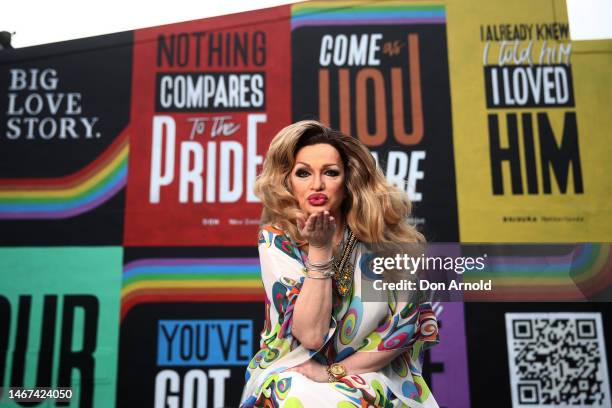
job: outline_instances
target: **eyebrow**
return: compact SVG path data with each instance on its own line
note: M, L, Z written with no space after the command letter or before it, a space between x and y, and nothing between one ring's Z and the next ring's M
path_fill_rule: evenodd
M327 163L322 166L322 168L324 168L334 166L341 167L336 163ZM311 168L312 167L308 164L303 162L299 162L299 161L295 163L297 164L301 164L309 168Z

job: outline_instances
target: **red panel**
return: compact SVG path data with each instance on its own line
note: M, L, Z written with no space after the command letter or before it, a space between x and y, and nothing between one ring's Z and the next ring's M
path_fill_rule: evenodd
M261 204L248 195L252 188L253 174L258 173L272 137L291 120L290 85L290 7L284 6L258 11L145 29L135 32L130 150L124 245L155 246L231 246L254 245ZM235 125L227 128L229 135L213 134L213 123L221 117L225 117L224 123ZM194 132L196 121L205 125L202 133ZM191 99L182 97L185 88ZM184 191L181 199L181 183Z

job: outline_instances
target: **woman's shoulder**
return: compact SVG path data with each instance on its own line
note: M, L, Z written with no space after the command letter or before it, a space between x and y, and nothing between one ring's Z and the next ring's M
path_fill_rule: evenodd
M268 250L286 255L299 261L301 260L300 252L296 245L287 233L276 225L265 225L260 227L258 238L258 244L261 252L263 250Z
M261 225L258 234L258 243L260 246L263 244L267 247L275 246L274 243L280 241L286 241L291 242L289 237L283 229L277 225L271 224Z

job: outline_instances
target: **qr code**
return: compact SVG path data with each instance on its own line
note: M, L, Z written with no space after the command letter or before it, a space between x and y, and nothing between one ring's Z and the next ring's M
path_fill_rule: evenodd
M505 317L512 400L512 407L611 407L610 388L609 382L601 313L506 313Z

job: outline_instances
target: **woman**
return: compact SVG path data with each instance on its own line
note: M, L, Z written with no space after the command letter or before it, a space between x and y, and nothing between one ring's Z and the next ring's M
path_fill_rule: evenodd
M366 147L356 139L330 129L315 121L301 121L282 129L272 141L260 175L255 183L255 193L263 202L262 225L259 235L259 249L263 283L267 295L265 324L261 336L260 349L249 363L241 407L405 407L438 407L421 375L419 353L438 342L437 321L429 303L402 301L397 294L390 294L388 302L361 302L361 267L365 268L366 244L390 244L424 242L422 235L406 222L411 208L405 194L389 185Z

